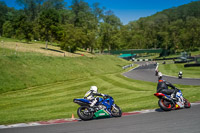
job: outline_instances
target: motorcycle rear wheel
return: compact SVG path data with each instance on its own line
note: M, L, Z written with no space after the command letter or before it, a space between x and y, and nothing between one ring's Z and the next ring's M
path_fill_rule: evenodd
M78 108L77 113L80 119L85 120L83 121L91 120L93 118L94 114L95 113L91 112L89 107L85 106L82 106Z
M160 99L158 102L158 104L162 110L167 111L171 111L172 109L173 104L170 102L164 99Z
M112 106L111 111L112 116L115 117L121 117L122 116L122 112L119 106L115 105L115 107Z

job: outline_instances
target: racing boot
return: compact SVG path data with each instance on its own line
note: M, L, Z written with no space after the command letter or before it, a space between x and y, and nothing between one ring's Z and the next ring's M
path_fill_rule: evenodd
M97 100L95 98L90 105L90 107L93 107L97 102Z
M171 95L171 99L175 101L178 101L178 97L177 99L175 93L172 93Z

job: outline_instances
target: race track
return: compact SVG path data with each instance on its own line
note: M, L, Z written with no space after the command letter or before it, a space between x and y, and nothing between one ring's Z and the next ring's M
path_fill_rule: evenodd
M163 112L159 109L155 112L148 113L144 114L140 114L127 116L124 116L120 118L112 118L95 120L87 121L82 121L71 123L67 123L51 125L36 126L32 127L16 128L4 129L0 129L0 133L200 133L200 125L199 127L200 119L200 105L194 105L196 106L192 106L192 108L188 109L183 109L167 112Z
M148 81L153 82L157 82L159 77L155 76L155 71L156 65L154 64L148 64L144 62L142 62L139 64L140 66L128 72L122 74L125 76L129 78L135 79L138 80ZM177 84L190 85L200 85L200 79L196 79L184 78L184 77L181 79L176 78L178 77L171 77L163 75L163 79L173 84Z

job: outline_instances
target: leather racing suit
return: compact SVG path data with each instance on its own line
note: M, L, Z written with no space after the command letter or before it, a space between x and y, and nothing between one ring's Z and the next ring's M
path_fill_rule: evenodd
M172 97L175 97L175 95L178 90L175 86L171 84L171 83L161 79L159 81L158 79L157 89L157 93L163 93L169 95L173 94L174 96ZM173 89L168 89L168 86L172 88Z
M99 101L99 97L94 97L97 96L106 96L104 94L96 92L97 91L90 90L85 94L84 99L86 99L92 102L90 106L92 107L93 106Z

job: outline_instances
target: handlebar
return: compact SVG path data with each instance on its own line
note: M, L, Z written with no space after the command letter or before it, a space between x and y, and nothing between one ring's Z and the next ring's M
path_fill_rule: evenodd
M112 96L106 95L102 97L105 99L110 97Z

